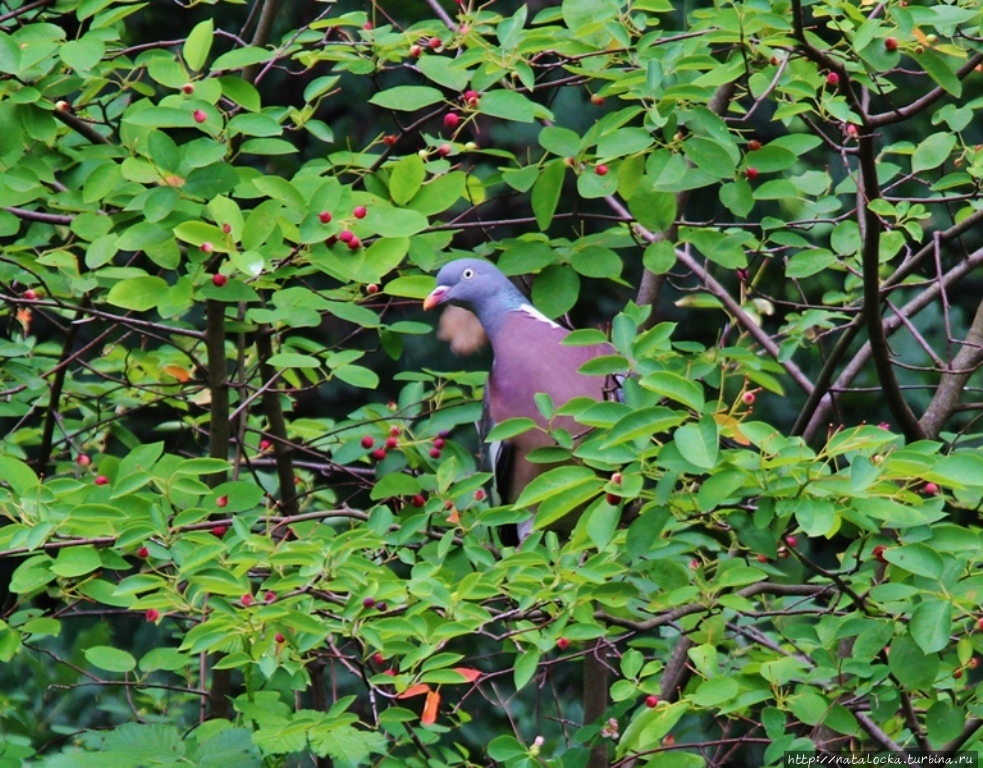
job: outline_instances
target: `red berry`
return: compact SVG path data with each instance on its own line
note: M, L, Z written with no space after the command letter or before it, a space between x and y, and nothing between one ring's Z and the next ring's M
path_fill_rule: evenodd
M826 78L827 85L832 86L838 85L839 81L839 76L837 72L829 72Z
M760 141L755 139L750 139L747 146L749 151L755 151L760 150L762 145Z
M481 501L485 500L486 496L486 492L482 489L478 488L474 493L473 496L476 501Z
M981 617L977 622L977 628L981 630L983 630L983 617Z
M77 456L76 461L77 464L82 467L88 467L91 463L91 458L86 454L82 453Z
M186 83L181 86L181 90L184 94L189 95L193 93L196 87L191 83Z
M318 216L320 222L326 224L330 222L333 218L332 214L328 211L321 211Z
M689 568L692 570L698 570L701 564L699 560L694 558L689 563Z
M412 506L416 508L421 508L425 506L426 500L424 496L420 494L417 494L412 497L411 502Z
M754 403L756 398L755 393L749 391L743 393L741 398L742 402L746 405L750 405Z
M214 246L211 242L205 241L200 246L200 250L208 255L214 251Z
M373 28L373 23L370 21L366 21L363 25L363 29L366 30L372 30Z
M452 129L456 128L460 122L460 116L454 112L448 112L443 119L443 124L445 128Z
M591 103L599 106L605 104L605 98L598 94L593 94L590 98Z
M622 501L621 497L617 495L612 493L606 494L606 499L607 503L613 506L618 506Z
M241 596L240 601L242 605L247 607L251 605L254 599L251 593L246 593Z
M149 622L156 622L160 617L160 613L155 609L151 608L146 611L145 615L145 619Z
M769 559L766 555L762 554L758 554L756 559L760 562L762 563L766 563L770 560Z
M372 657L372 661L377 665L382 665L385 661L384 656L380 653L375 653Z
M971 669L976 669L979 665L979 659L976 657L971 657L968 661L966 666Z
M398 439L394 437L388 437L385 442L386 449L391 450L397 448L398 444Z
M227 223L223 223L221 227L222 230L224 234L229 234L232 232L232 228L230 224Z
M757 178L759 171L754 167L747 167L745 173L747 180L753 180Z
M277 596L275 592L271 590L267 590L264 595L264 603L270 604L276 601Z
M205 122L207 120L207 116L205 112L200 109L196 109L193 113L193 118L195 122L200 124Z
M357 219L363 219L367 214L367 207L359 205L355 207L353 211L353 216Z
M858 134L858 130L856 125L852 124L847 124L846 129L846 134L852 138L856 138Z
M358 250L362 244L360 239L358 237L354 237L348 241L347 246L351 251Z
M350 230L344 228L338 235L338 239L342 242L347 244L351 242L355 237L354 233Z
M660 700L658 696L654 695L650 695L646 697L645 702L646 707L650 708L654 708L658 705Z
M433 440L433 447L438 449L442 449L445 445L445 439L442 437L438 437Z
M366 435L361 438L361 445L364 449L368 449L373 447L374 443L373 437Z
M106 485L110 482L108 477L104 475L98 475L94 480L95 485L100 486Z
M24 299L31 301L35 300L39 297L36 291L32 289L27 289L22 294Z
M445 143L438 146L436 151L439 157L445 157L451 154L452 148L450 144Z
M389 435L393 437L399 437L402 431L401 427L397 425L394 425L389 428Z
M559 650L564 651L569 647L570 643L568 639L564 637L559 637L556 642L556 646Z
M212 282L214 286L219 287L223 287L227 284L228 280L227 276L221 273L217 273L212 276Z
M962 669L956 669L953 673L953 677L956 679L960 679L963 675L963 673Z
M614 472L611 477L611 482L617 485L621 485L623 481L623 474L620 472Z
M66 112L71 111L71 105L67 101L63 100L58 100L55 105L56 110L60 112Z
M383 137L383 142L388 146L392 146L396 144L398 140L398 136L394 134L390 134Z
M599 176L605 176L609 171L608 166L604 164L600 164L595 167L595 174Z
M228 503L228 495L224 495L216 498L216 506L220 508L226 507Z
M371 456L374 460L378 461L382 461L386 457L387 453L384 448L379 448L372 451Z
M137 551L137 556L142 559L145 559L149 557L149 549L145 546L141 546Z
M366 286L366 292L371 295L374 295L378 293L380 289L377 284L370 284Z
M873 557L880 562L887 563L887 561L884 556L885 549L887 548L883 545L878 545L873 548L872 553Z
M671 747L675 745L675 739L674 735L670 733L665 736L662 741L663 746L667 747Z
M365 608L371 608L375 606L376 602L373 597L370 596L363 599L362 603Z
M892 37L887 37L884 42L885 47L889 52L893 52L897 50L898 46L898 42L896 38Z
M438 49L442 45L441 41L439 37L431 37L428 42L429 47L434 50Z
M785 536L785 541L788 546L793 548L797 546L797 537L793 535Z
M227 531L227 527L224 525L216 525L211 528L212 534L217 537L221 538L225 535Z
M464 100L468 105L473 107L477 105L481 96L474 90L466 90L463 95Z
M931 482L926 482L923 487L923 492L928 495L935 495L939 493L939 488L936 483Z
M388 669L384 670L382 674L389 676L395 677L397 673L395 670L390 668L391 669Z
M279 644L283 644L286 640L286 639L283 634L278 632L275 636L275 642Z
M262 439L259 443L259 449L264 452L269 450L273 447L271 441L267 439Z
M409 55L414 58L419 58L422 54L422 49L420 45L415 44L410 46L409 51Z
M435 447L430 450L429 454L431 458L436 459L440 458L441 454L441 450Z

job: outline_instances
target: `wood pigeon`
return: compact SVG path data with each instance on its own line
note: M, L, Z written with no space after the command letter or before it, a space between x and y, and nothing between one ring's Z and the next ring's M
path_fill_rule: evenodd
M463 306L477 316L492 346L493 362L485 389L483 423L480 428L482 442L492 427L510 418L528 417L545 428L547 424L534 401L536 393L547 393L557 409L574 398L584 396L598 400L609 399L621 393L613 393L610 377L579 374L580 367L597 356L614 354L614 348L607 344L577 346L561 344L570 332L538 311L501 271L491 263L478 259L466 258L449 262L437 274L437 286L424 300L423 307L428 310L444 304ZM555 444L548 433L540 430L529 430L490 450L488 469L494 473L496 490L502 503L512 504L531 480L556 465L528 462L525 457L534 449ZM555 417L550 426L565 429L576 437L586 429L568 417ZM531 517L517 531L521 542L531 531Z

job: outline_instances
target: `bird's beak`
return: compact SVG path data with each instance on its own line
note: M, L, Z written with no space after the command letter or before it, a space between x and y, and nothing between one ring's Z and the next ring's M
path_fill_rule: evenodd
M428 311L443 303L445 297L449 290L449 286L442 286L438 285L423 301L423 309Z

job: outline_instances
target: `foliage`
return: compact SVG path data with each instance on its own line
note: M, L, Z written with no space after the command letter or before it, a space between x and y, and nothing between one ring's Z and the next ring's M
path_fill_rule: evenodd
M652 765L778 765L786 749L958 749L978 743L983 707L977 694L983 465L967 390L982 359L983 313L964 280L979 263L982 17L978 2L714 2L682 12L667 0L566 0L558 4L362 4L143 4L112 0L8 3L0 19L0 294L9 332L3 343L0 557L10 582L0 626L2 765L283 765L311 758L339 766L584 765L591 745L608 745L611 761ZM574 415L584 439L559 430L538 459L565 462L528 486L514 509L489 506L470 437L483 376L440 361L416 309L440 263L467 251L494 259L509 275L535 275L532 298L548 315L609 313L614 354L590 363L591 374L628 373L625 403L540 403L545 415ZM611 667L610 706L600 721L583 723L578 702L554 693L571 685L586 654ZM501 546L499 532L534 508L538 531L518 548ZM583 511L568 538L548 530L565 515Z

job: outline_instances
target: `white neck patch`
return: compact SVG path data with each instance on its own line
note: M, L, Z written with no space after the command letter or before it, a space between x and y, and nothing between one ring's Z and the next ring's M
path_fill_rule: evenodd
M520 304L519 310L523 312L535 319L548 324L553 328L560 329L561 326L547 317L533 306L527 303Z

